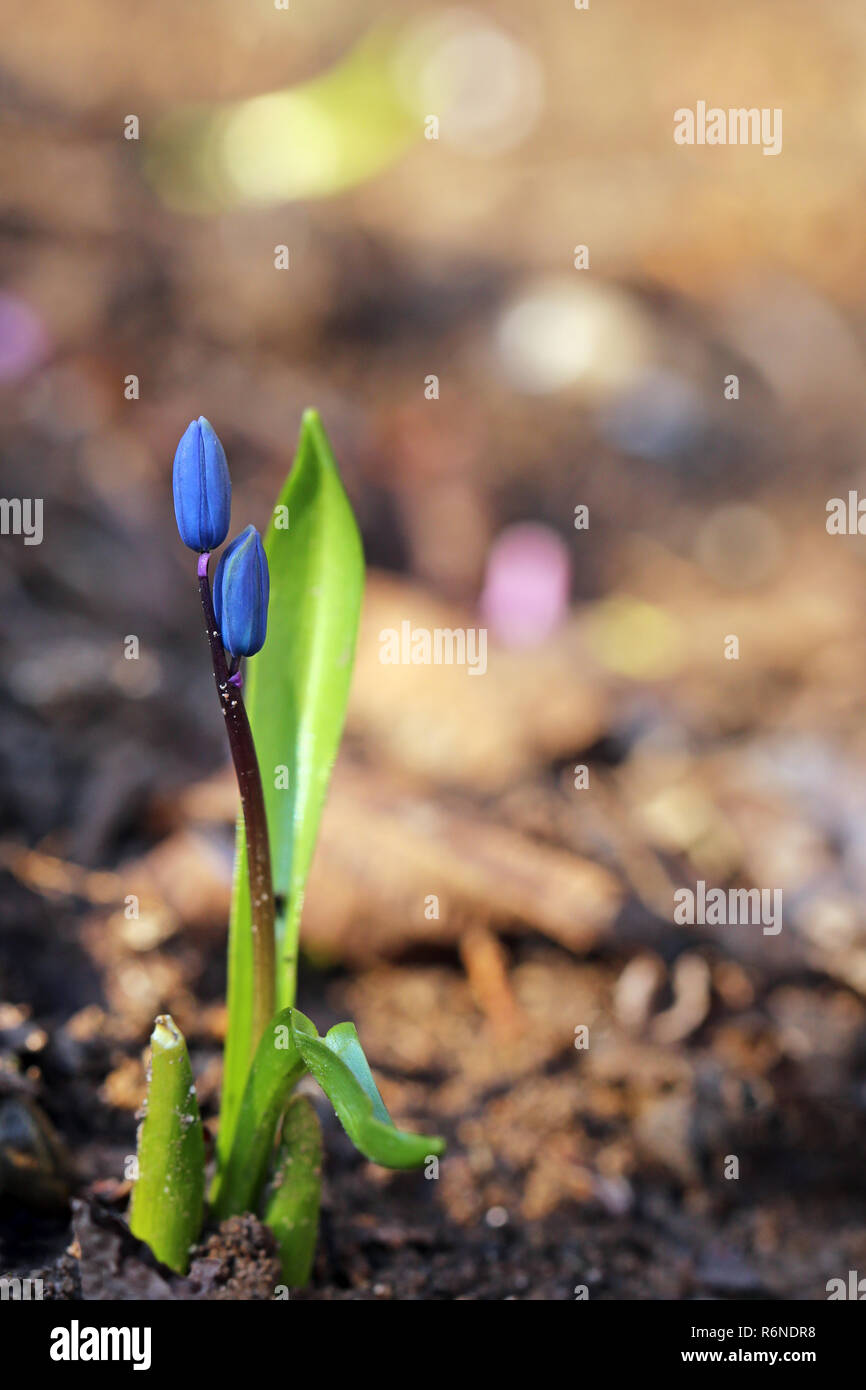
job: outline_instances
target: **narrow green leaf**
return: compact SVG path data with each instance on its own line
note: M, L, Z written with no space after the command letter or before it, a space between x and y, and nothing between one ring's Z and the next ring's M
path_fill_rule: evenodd
M181 1274L187 1271L190 1248L199 1236L203 1216L205 1168L203 1135L192 1072L184 1038L169 1015L157 1017L151 1039L151 1061L145 1115L138 1135L138 1177L133 1191L129 1222L132 1233L147 1243L158 1259Z
M280 1248L283 1277L290 1287L303 1287L308 1281L315 1251L321 1190L322 1135L315 1109L305 1096L297 1096L291 1102L285 1116L274 1176L264 1216L265 1224L274 1232Z
M307 1067L297 1048L296 1037L304 1031L316 1036L315 1025L297 1010L285 1009L276 1015L259 1043L244 1092L234 1141L227 1161L214 1186L212 1196L216 1213L221 1220L232 1215L258 1211L260 1196L272 1158L277 1129L292 1089Z
M249 1070L252 1038L253 967L251 913L243 815L239 813L236 824L234 868L228 943L227 998L228 1026L223 1058L223 1074L217 1142L218 1166L214 1189L221 1183L221 1171L228 1158Z
M359 532L320 419L314 410L304 414L295 464L279 497L265 540L271 583L268 634L264 649L249 661L245 697L262 774L269 827L275 894L285 905L277 920L277 1007L294 1003L300 918L323 802L345 719L363 587L364 563ZM219 1147L223 1161L230 1149L249 1064L251 971L250 916L243 833L239 830L229 946L229 1015Z
M265 540L271 576L269 632L265 648L248 664L247 707L263 773L272 851L275 893L288 898L288 909L278 942L277 1005L294 1003L298 926L324 799L345 720L364 581L364 559L359 532L320 419L315 411L306 411L303 418L296 461L277 503ZM276 770L287 766L289 788L278 787Z
M385 1167L403 1169L421 1166L429 1156L440 1156L445 1150L444 1139L397 1130L382 1102L352 1025L338 1025L336 1040L333 1028L324 1040L295 1029L295 1043L307 1067L329 1098L337 1116L355 1147L368 1159ZM348 1038L347 1027L352 1029L353 1039ZM361 1075L356 1074L352 1067L357 1067Z

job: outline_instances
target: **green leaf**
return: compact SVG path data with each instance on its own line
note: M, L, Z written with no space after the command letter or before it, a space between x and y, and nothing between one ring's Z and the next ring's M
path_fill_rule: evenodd
M296 461L277 503L265 540L271 578L269 632L265 648L249 663L246 702L263 776L272 850L275 894L287 896L288 909L278 948L277 1002L284 1007L294 1002L298 930L303 898L326 792L345 721L364 582L364 562L360 534L318 414L310 410L304 413ZM288 766L288 789L276 787L275 768Z
M379 1092L360 1042L355 1025L349 1021L333 1026L326 1035L325 1041L332 1052L343 1060L372 1102L374 1117L386 1124L392 1124L390 1117Z
M323 803L344 723L363 590L364 564L359 532L320 419L314 410L304 413L295 463L279 498L264 541L270 569L269 633L263 650L249 661L245 697L262 775L269 828L275 895L287 905L277 921L277 1007L294 1003L300 916ZM239 826L229 948L229 1030L226 1049L219 1147L223 1160L230 1148L249 1064L251 976L250 914L243 832ZM288 788L280 785L279 768L287 769Z
M403 1169L422 1166L428 1157L441 1155L445 1148L444 1139L397 1130L379 1095L353 1025L343 1024L334 1029L323 1039L295 1030L296 1045L307 1067L328 1097L340 1121L353 1144L366 1158L385 1167Z
M283 1278L290 1287L303 1287L308 1281L315 1251L321 1190L322 1136L318 1118L310 1101L305 1096L297 1096L291 1101L285 1116L274 1176L264 1216L265 1224L274 1232L280 1249Z
M250 1067L250 1054L252 1045L253 989L253 968L251 912L243 814L239 813L236 824L234 869L228 940L227 1000L228 1026L223 1058L223 1077L217 1138L218 1168L214 1191L221 1182L221 1169L228 1158L237 1122L237 1117Z
M157 1017L151 1039L151 1062L145 1114L138 1136L138 1177L133 1191L129 1222L131 1231L140 1239L146 1242L159 1260L180 1274L187 1271L190 1249L200 1234L203 1214L205 1173L204 1142L192 1072L184 1038L169 1015Z
M297 1010L285 1009L276 1015L259 1043L244 1092L234 1141L228 1159L215 1184L212 1195L216 1214L220 1220L245 1212L257 1212L261 1193L272 1158L277 1129L293 1087L307 1068L296 1044L296 1035L306 1031L317 1037L315 1025Z

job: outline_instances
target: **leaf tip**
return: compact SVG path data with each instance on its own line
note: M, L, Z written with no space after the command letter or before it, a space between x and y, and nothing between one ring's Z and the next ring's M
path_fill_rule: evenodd
M152 1046L167 1050L179 1047L184 1045L183 1036L169 1014L156 1016L151 1039Z
M299 447L303 447L305 442L313 451L319 466L338 474L336 462L334 458L330 440L318 410L312 406L303 410L299 439Z

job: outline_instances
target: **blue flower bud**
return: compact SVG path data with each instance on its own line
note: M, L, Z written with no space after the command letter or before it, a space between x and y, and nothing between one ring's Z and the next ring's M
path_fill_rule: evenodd
M266 635L269 594L269 574L267 560L259 533L251 524L224 550L217 567L213 589L214 610L224 646L234 657L253 655L263 647Z
M176 519L181 538L186 546L199 553L208 552L222 544L228 532L230 522L231 484L226 458L221 442L209 422L202 416L196 421L191 422L180 441L174 459L173 488Z

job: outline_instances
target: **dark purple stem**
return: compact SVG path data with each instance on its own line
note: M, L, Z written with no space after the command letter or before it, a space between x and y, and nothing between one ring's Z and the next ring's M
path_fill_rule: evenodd
M218 695L225 720L231 753L239 788L245 826L251 913L253 969L252 1031L251 1045L253 1052L274 1013L275 968L275 913L266 812L260 772L253 738L240 689L240 672L229 670L215 616L208 574L209 553L199 556L198 569L199 587Z

